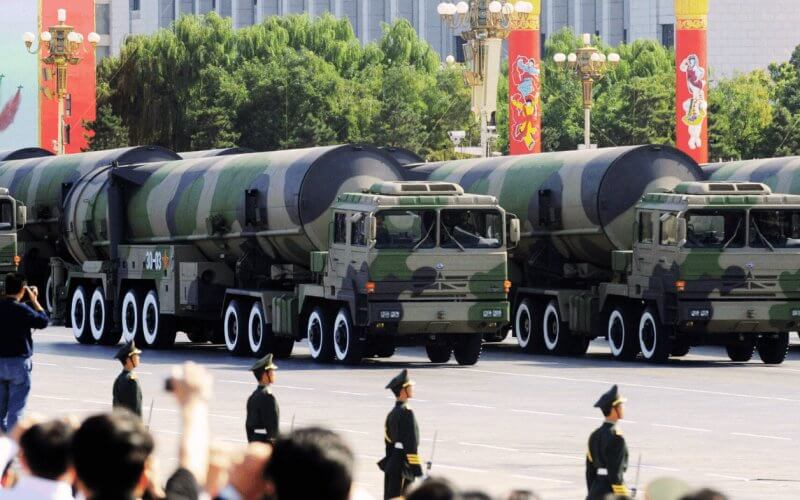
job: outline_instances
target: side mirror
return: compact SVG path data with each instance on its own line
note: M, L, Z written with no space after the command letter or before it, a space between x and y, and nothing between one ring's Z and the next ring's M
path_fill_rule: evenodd
M685 245L687 238L687 223L686 219L682 218L677 218L677 234L678 246L681 246Z
M368 219L369 235L369 240L370 246L374 244L377 238L377 220L374 215L370 214Z
M20 230L26 225L27 221L27 213L25 205L21 204L22 203L17 203L16 210L16 225L18 230Z
M511 243L515 245L518 244L521 238L520 220L515 216L511 216L514 217L509 220L509 231L508 238Z

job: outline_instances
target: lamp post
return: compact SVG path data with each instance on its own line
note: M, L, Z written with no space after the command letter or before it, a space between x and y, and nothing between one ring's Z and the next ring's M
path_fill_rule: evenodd
M591 44L591 34L583 34L583 46L574 53L567 54L559 53L554 55L554 62L561 67L565 65L574 72L578 79L582 82L584 117L584 144L578 149L588 149L592 148L590 133L591 109L593 103L592 94L594 82L601 80L608 69L616 66L620 61L619 53L611 53L607 56Z
M497 104L497 88L502 40L508 37L511 17L515 10L513 2L493 0L472 0L468 2L462 0L457 3L443 2L438 5L437 10L445 26L461 32L461 37L465 40L464 47L465 62L468 66L464 71L465 82L472 88L472 109L480 121L482 157L489 156L490 123Z
M38 36L28 31L23 34L23 40L28 51L33 54L38 53L44 47L47 51L46 56L42 58L42 62L54 68L56 76L56 97L58 101L58 117L57 138L55 142L56 154L64 154L64 109L67 92L67 69L69 65L77 65L80 61L81 47L85 51L89 50L83 44L84 38L82 34L74 31L74 27L66 24L66 9L58 9L57 14L58 24L52 26L39 35L39 43L36 49L31 49ZM94 49L100 38L97 33L92 32L87 37L88 41Z

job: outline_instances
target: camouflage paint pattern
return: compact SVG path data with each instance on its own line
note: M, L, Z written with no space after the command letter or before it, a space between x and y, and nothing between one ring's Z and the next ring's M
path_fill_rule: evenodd
M243 255L245 241L254 242L268 260L308 266L310 251L327 248L330 220L329 211L338 194L350 191L358 192L381 180L399 179L402 174L400 167L394 160L375 148L364 146L332 146L297 150L223 156L153 163L118 169L114 175L128 180L126 185L125 244L193 244L207 259L234 261ZM69 251L78 262L108 257L104 245L108 238L107 193L110 169L104 169L85 176L73 189L65 204L64 230ZM251 208L246 207L246 192L251 193Z
M800 156L713 163L703 165L702 170L706 179L710 181L746 181L763 183L770 187L774 193L800 194Z
M0 150L0 161L16 160L46 156L53 156L53 153L45 149L34 147L27 147L27 148Z
M467 192L490 194L497 197L502 208L520 217L523 241L513 254L520 267L529 265L533 255L544 255L549 248L555 250L556 257L541 265L545 271L559 276L563 273L562 266L565 262L590 263L605 269L611 265L611 251L631 248L635 206L645 193L670 189L680 182L700 179L702 174L696 164L688 156L669 146L632 146L623 147L432 163L409 167L409 177L459 183Z
M255 152L252 149L243 147L230 147L228 148L222 148L178 153L182 159L191 159L212 157Z

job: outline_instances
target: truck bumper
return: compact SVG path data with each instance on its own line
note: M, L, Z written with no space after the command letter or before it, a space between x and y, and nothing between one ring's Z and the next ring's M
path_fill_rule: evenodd
M373 332L402 335L429 334L493 333L510 321L510 308L509 301L420 302L377 302L369 303L369 318L370 328Z
M777 300L717 301L682 301L678 303L678 327L680 331L696 333L726 334L733 333L773 333L794 331L800 328L800 300Z

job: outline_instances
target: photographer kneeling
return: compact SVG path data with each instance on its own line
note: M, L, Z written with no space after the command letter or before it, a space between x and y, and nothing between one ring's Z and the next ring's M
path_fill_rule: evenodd
M5 297L0 302L0 316L3 322L3 334L0 338L0 431L6 433L13 428L23 412L31 386L31 378L33 347L31 329L42 329L48 326L48 317L38 300L38 290L34 287L29 287L24 276L18 273L9 273L5 279ZM30 305L21 302L27 297Z

